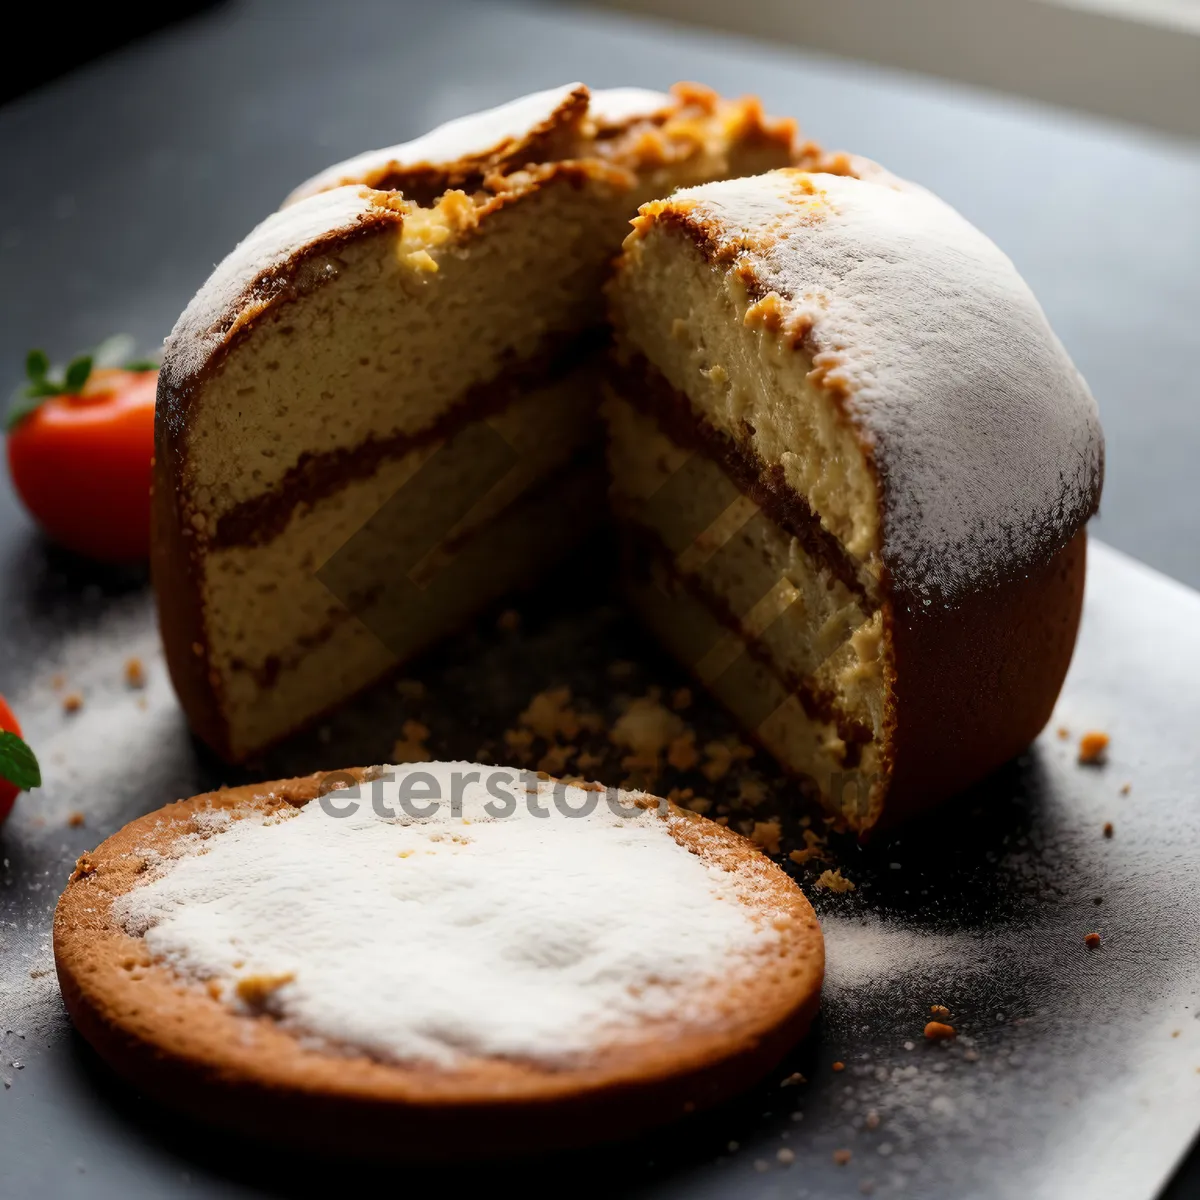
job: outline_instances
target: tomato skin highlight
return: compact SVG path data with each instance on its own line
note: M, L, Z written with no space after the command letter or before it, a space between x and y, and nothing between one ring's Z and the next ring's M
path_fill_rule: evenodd
M6 819L12 809L19 790L15 785L6 779L0 778L0 825ZM4 698L0 695L0 730L12 732L22 737L22 731L18 722Z
M23 504L49 537L83 556L106 562L134 562L149 557L150 497L157 371L133 371L95 370L79 395L53 395L9 432L7 450L11 477Z

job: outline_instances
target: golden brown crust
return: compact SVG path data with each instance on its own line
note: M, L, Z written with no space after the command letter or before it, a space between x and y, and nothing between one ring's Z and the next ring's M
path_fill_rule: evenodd
M1026 748L1047 724L1070 663L1081 616L1086 568L1086 529L1080 529L1068 544L1042 564L1024 574L981 589L964 598L955 608L917 611L910 605L885 604L888 704L885 714L885 761L891 785L882 812L868 817L888 827L972 784Z
M727 1018L723 1028L681 1032L667 1025L649 1027L639 1043L599 1049L590 1063L554 1071L514 1061L472 1059L456 1072L383 1063L361 1055L324 1053L307 1047L267 1016L245 1016L150 960L142 940L127 935L111 917L112 900L135 885L149 849L162 849L194 827L192 816L198 809L302 805L320 794L324 774L227 790L183 800L136 820L103 843L69 882L55 914L54 947L60 985L75 1026L115 1070L145 1093L207 1121L276 1140L377 1157L437 1158L519 1153L592 1142L649 1128L719 1102L767 1073L805 1032L816 1010L823 973L823 944L815 915L795 884L745 839L691 813L672 825L673 837L730 870L752 871L766 910L782 913L780 954L751 981L729 987Z

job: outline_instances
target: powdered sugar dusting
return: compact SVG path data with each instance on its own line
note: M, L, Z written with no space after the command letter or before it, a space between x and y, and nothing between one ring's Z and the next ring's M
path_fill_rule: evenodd
M676 843L659 813L637 808L630 793L607 795L469 763L437 763L385 768L388 777L351 792L340 790L285 817L214 822L156 862L146 881L114 904L114 914L130 933L143 934L150 952L190 978L217 981L232 1004L246 978L275 980L265 1004L285 1025L300 1033L391 1060L451 1064L462 1055L510 1056L551 1065L567 1064L660 1018L694 1025L717 1019L708 985L749 970L756 955L774 955L779 939L761 895L755 900L742 880ZM426 809L434 788L440 804L431 816L412 816Z
M169 386L178 386L203 365L239 320L256 311L267 297L261 293L261 283L303 247L349 232L369 219L381 219L386 212L377 205L379 194L360 186L348 186L321 193L265 218L215 269L177 321L165 343L163 377Z
M1096 507L1101 479L1103 444L1095 402L1024 281L1004 253L950 207L926 191L882 173L867 179L788 171L679 191L674 200L689 204L724 251L751 268L762 289L779 293L794 319L812 323L807 339L820 375L847 398L847 407L873 451L883 493L883 557L896 589L924 603L952 602L963 592L1013 570L1024 570L1067 541Z
M673 106L675 102L669 94L636 87L623 87L595 91L591 94L589 113L600 126L617 126L629 121L651 116Z
M307 196L353 181L367 182L388 171L418 166L450 164L470 159L485 159L511 142L520 140L553 117L583 85L576 82L524 96L500 106L451 120L412 141L364 153L329 167L299 186L284 203L291 204Z

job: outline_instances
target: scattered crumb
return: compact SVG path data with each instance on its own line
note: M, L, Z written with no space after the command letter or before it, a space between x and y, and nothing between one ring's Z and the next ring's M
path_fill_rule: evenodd
M393 761L399 763L430 761L431 756L428 747L424 744L430 735L430 731L426 725L414 720L406 720L401 727L402 738L394 743L392 750Z
M79 811L72 811L67 818L67 824L71 827L79 827L85 825L85 814Z
M930 1005L930 1013L934 1016L941 1018L947 1018L951 1015L948 1007L938 1004Z
M951 1025L938 1021L929 1021L924 1028L924 1035L927 1040L932 1042L953 1039L956 1035L956 1031Z
M1112 822L1106 822L1103 827L1103 836L1110 839L1113 837L1114 831L1114 827Z
M1060 740L1067 740L1070 736L1070 730L1065 726L1060 726L1057 730L1057 735Z
M824 860L826 856L827 840L811 828L807 828L802 831L805 844L804 849L794 850L789 854L790 860L802 866L812 859Z
M1101 944L1101 938L1098 932L1091 932L1085 935L1084 940L1085 945L1090 949L1098 948Z
M69 882L74 882L89 876L96 872L96 867L89 854L85 852L77 858L74 870L69 878Z
M552 744L537 763L538 770L557 776L562 775L576 751L575 746Z
M148 707L148 700L143 696L139 696L136 700L136 705L139 710L145 711Z
M134 688L141 688L146 685L146 677L144 667L140 657L130 657L126 662L124 668L124 676L127 686Z
M514 758L518 763L524 763L528 761L535 736L530 729L509 729L504 732L504 740L510 757Z
M765 822L754 821L750 836L755 843L771 854L778 854L780 850L780 841L782 834L780 823L776 818Z
M717 782L727 774L734 760L734 751L727 743L714 741L706 744L705 749L706 761L700 770L710 782Z
M426 691L424 683L420 680L413 678L403 678L396 681L395 686L396 692L409 701L417 701L425 697Z
M497 626L501 631L514 632L520 628L521 622L521 615L516 609L507 609L499 615L497 622Z
M589 770L600 765L603 761L603 757L585 750L579 753L576 759L576 764L579 769L584 770Z
M66 678L62 673L57 673L51 676L51 686L54 691L59 691L66 685Z
M789 1148L783 1147L777 1153L776 1158L779 1163L786 1166L793 1164L795 1161L795 1152Z
M78 692L71 692L64 697L62 703L62 707L65 713L74 713L80 710L83 705L83 696Z
M844 1070L845 1066L844 1062L840 1061L835 1061L832 1065L832 1071L839 1072Z
M235 991L239 999L250 1006L260 1006L277 990L294 979L293 973L278 975L256 975L244 977L238 981Z
M685 687L681 687L674 692L672 696L671 707L678 711L686 710L692 703L693 698L691 690Z
M801 1073L797 1071L790 1074L783 1079L780 1084L781 1087L794 1086L806 1083L806 1077Z
M1120 795L1125 796L1130 794L1131 788L1131 783L1127 782L1122 785L1120 789Z
M765 786L761 781L751 778L747 778L739 781L738 803L753 808L766 799L767 794Z
M569 687L561 686L543 691L534 696L527 708L519 715L519 724L547 741L553 741L560 738L570 742L580 735L581 726L578 714L571 705L572 694Z
M850 1149L839 1149L833 1152L832 1159L834 1163L840 1166L845 1166L851 1161L852 1155Z
M667 753L667 761L669 765L678 770L685 771L694 767L699 760L699 755L695 745L695 734L691 731L687 731L673 739L669 745Z
M1084 734L1079 743L1078 761L1082 764L1097 764L1102 761L1110 742L1109 736L1104 732L1092 731Z
M658 775L661 757L674 740L685 732L682 718L661 704L655 695L649 694L633 700L615 722L609 732L609 739L617 746L628 751L620 764L627 770L644 770L652 776Z
M878 1113L874 1110L869 1110L864 1119L865 1127L869 1130L874 1130L878 1128L880 1123L880 1119Z
M686 807L692 811L702 815L711 810L712 806L712 802L709 798L693 796L688 801Z
M826 869L814 882L815 887L836 892L848 892L856 890L856 885L841 874L840 869Z
M1181 1031L1179 1030L1174 1030L1171 1035L1172 1038L1179 1038Z

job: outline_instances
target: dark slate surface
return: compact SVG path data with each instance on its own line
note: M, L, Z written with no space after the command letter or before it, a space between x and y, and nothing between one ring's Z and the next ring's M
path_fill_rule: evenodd
M1200 583L1200 554L1190 455L1196 452L1193 331L1200 304L1200 159L1195 146L856 66L544 5L231 4L0 110L0 141L9 169L0 203L0 252L7 282L0 360L15 377L25 348L40 341L59 356L119 328L156 343L214 262L303 175L346 153L411 136L443 118L575 76L598 85L699 78L727 91L760 90L773 110L798 113L814 136L867 153L940 191L999 241L1027 275L1099 398L1109 437L1109 479L1099 533L1190 584ZM1061 709L1074 733L1093 725L1115 734L1111 765L1083 771L1053 734L959 807L964 820L948 830L936 819L865 850L839 845L855 894L817 893L830 947L830 979L821 1026L794 1063L812 1082L782 1089L775 1078L742 1104L639 1146L519 1169L403 1177L423 1191L506 1187L609 1194L840 1197L872 1181L877 1195L1151 1197L1200 1122L1197 753L1200 597L1102 549L1093 556L1085 631ZM47 786L0 833L0 1194L20 1197L301 1194L319 1185L396 1187L396 1175L355 1177L181 1126L115 1086L68 1030L46 962L49 913L73 857L136 814L232 776L190 743L163 675L144 579L136 572L96 572L42 545L0 485L0 683L45 759ZM577 594L528 613L524 635L499 635L491 624L422 664L435 752L470 756L544 685L568 680L598 705L613 703L606 663L620 657L639 663L628 689L678 678L615 609L582 606ZM385 757L406 710L393 691L366 703L375 718L354 728L354 714L274 755L264 774ZM919 1032L932 1002L950 1004L964 1036L946 1050L923 1046ZM51 681L61 671L88 699L75 719L63 717ZM122 663L135 653L147 661L150 685L141 696L123 688ZM1195 1162L1170 1194L1190 1193L1200 1172ZM1087 954L1081 936L1096 927L1103 950ZM789 1169L775 1158L783 1145L798 1156Z

